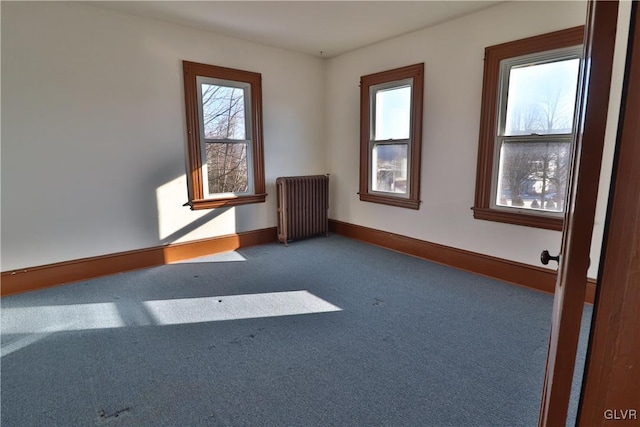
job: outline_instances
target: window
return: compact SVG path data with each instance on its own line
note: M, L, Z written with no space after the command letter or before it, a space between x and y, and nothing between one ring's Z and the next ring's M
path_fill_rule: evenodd
M576 108L584 27L581 26L486 48L485 61L474 218L558 230L562 229L576 121Z
M184 61L183 62L187 122L189 203L192 209L205 209L251 203L264 202L266 197L264 179L261 108L261 74Z
M410 66L361 77L361 146L360 169L360 200L415 209L419 209L420 161L422 120L424 63Z

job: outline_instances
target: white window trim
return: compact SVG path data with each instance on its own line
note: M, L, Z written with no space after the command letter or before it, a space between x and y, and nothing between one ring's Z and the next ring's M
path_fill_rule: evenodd
M369 113L370 119L370 133L369 144L370 172L368 178L368 191L373 194L377 194L408 199L410 197L411 175L411 165L409 160L412 154L411 149L411 133L413 113L413 78L399 80L375 85L369 87L370 109ZM386 139L382 140L376 139L375 131L376 127L376 115L377 109L376 94L380 91L401 88L404 87L410 87L410 104L409 117L410 121L409 128L409 137L401 139ZM375 148L382 145L407 145L407 184L405 193L401 193L390 191L374 190L373 179L374 174L377 169L374 163L374 157L373 153Z
M251 112L251 86L249 83L202 76L196 76L199 123L200 140L201 150L201 158L202 166L201 170L204 193L209 199L216 199L253 194L254 190L253 169L253 152L252 148L253 142L251 138L253 126ZM245 137L250 137L247 139L240 140L232 139L220 139L206 138L204 128L204 109L202 97L202 84L207 84L242 89L244 94L243 100L245 113L244 117L245 121ZM247 191L239 192L211 193L209 190L209 185L206 152L206 143L246 144L247 148L247 177L248 181Z
M497 122L494 146L492 175L491 196L490 206L493 210L522 213L562 219L564 215L564 205L563 210L556 212L540 209L499 205L497 201L499 182L501 148L504 142L530 142L568 143L571 151L575 144L577 122L577 115L579 99L578 92L575 100L572 133L562 134L505 135L507 102L508 97L509 77L511 68L523 65L530 65L557 62L565 60L578 59L583 60L583 47L580 45L567 48L558 49L505 59L500 62L499 91L497 98ZM581 76L577 75L577 85L581 80ZM583 67L579 65L579 74Z

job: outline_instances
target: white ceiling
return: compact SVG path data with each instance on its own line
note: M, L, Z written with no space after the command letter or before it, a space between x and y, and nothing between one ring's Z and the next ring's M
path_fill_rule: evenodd
M187 26L326 58L333 57L351 50L465 15L498 4L502 1L96 1L86 2L91 5Z

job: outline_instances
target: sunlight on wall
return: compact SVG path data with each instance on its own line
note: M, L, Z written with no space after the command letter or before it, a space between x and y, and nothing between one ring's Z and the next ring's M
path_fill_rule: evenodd
M158 215L158 235L162 243L171 243L188 240L194 238L203 238L202 233L189 237L190 234L203 227L211 227L207 231L207 235L222 235L235 233L236 229L235 209L224 209L191 211L182 204L187 200L186 183L186 177L182 175L164 184L156 189L156 199Z

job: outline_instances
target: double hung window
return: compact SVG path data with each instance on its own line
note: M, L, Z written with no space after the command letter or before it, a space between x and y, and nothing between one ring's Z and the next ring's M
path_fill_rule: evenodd
M192 209L203 209L265 201L261 127L261 74L184 61L183 65L185 82L188 147L190 171L189 177L190 203Z
M361 77L361 129L360 200L416 209L419 208L420 161L422 117L422 101L424 64L419 64L407 67Z
M579 27L491 47L486 49L481 128L474 214L476 218L551 229L561 229L567 192L572 150L575 134L579 76L581 65L583 29Z

